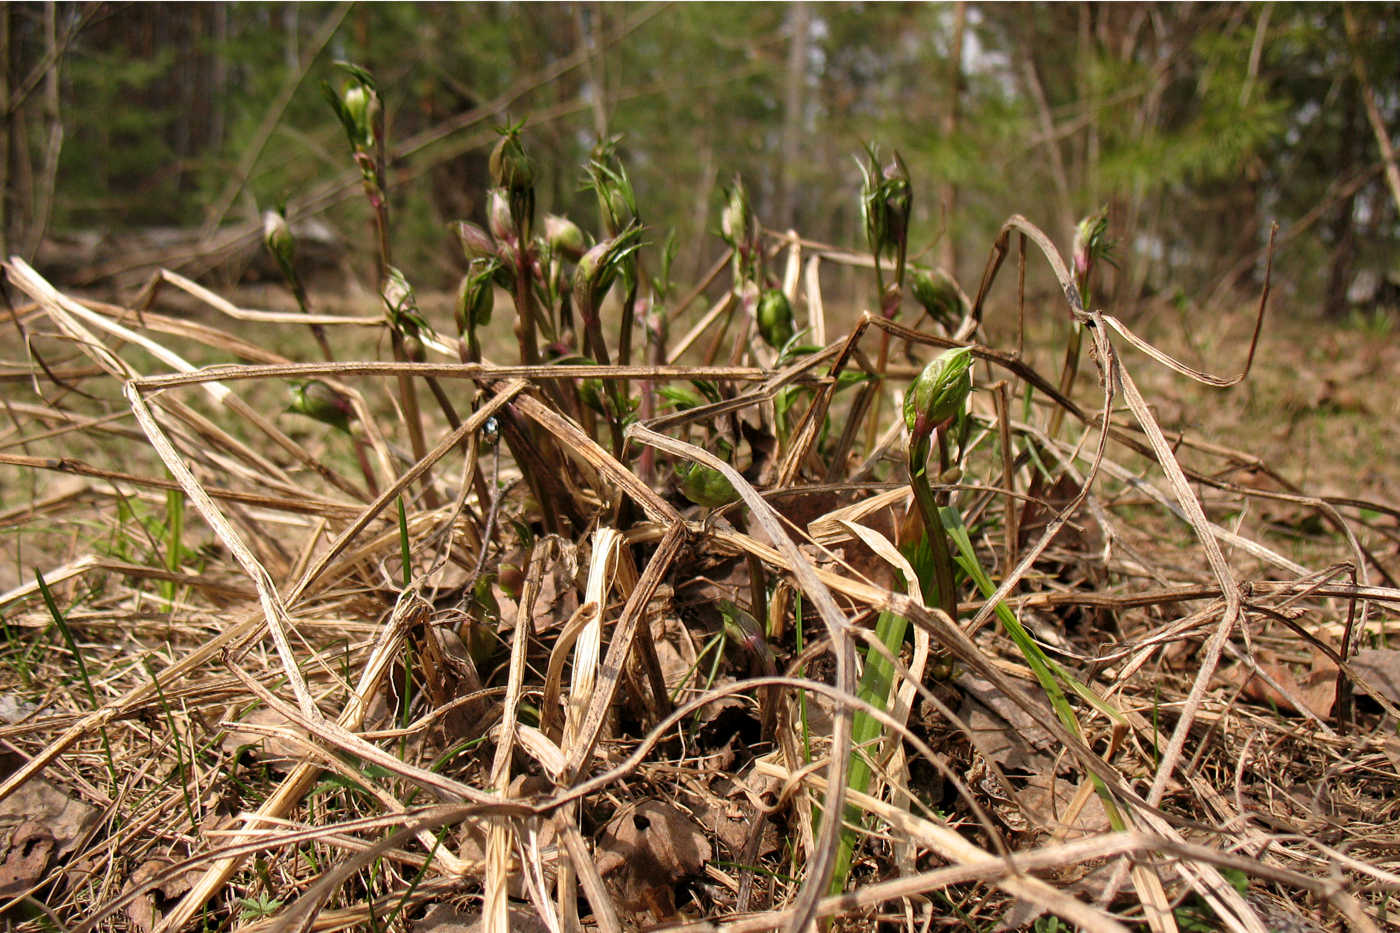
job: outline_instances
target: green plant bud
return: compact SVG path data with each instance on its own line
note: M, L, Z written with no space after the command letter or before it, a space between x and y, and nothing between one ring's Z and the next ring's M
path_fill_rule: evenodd
M595 308L597 301L611 286L621 268L623 260L640 247L641 227L633 225L617 236L601 241L591 248L579 260L573 276L573 293L580 307L589 311Z
M494 291L492 280L497 264L494 260L473 260L467 275L463 277L458 290L455 314L459 334L463 335L488 323L494 308Z
M1082 292L1087 282L1089 274L1096 260L1101 259L1112 262L1110 256L1114 244L1107 238L1108 208L1105 204L1098 211L1081 219L1077 225L1072 248L1072 257L1077 285Z
M904 417L908 428L915 438L928 436L937 425L959 414L972 388L970 370L974 361L969 347L947 349L928 364L911 386L904 399Z
M638 220L638 210L633 186L616 153L617 138L612 138L595 147L586 170L588 175L586 186L594 191L597 198L602 226L609 236L617 236Z
M580 381L579 389L580 399L591 409L599 414L608 416L608 408L605 401L605 388L602 380L597 378L586 378Z
M534 183L534 165L525 152L518 133L518 127L511 127L502 131L502 136L493 149L489 159L488 167L493 184L508 191L518 190L531 187Z
M349 399L318 379L308 382L292 384L291 389L291 402L286 410L309 417L348 433L350 423L354 418L354 411Z
M907 169L899 153L895 151L891 162L884 167L883 194L885 201L889 241L888 246L896 247L906 240L912 205L912 189Z
M861 197L861 211L869 247L874 254L900 248L906 239L912 204L912 192L907 170L899 154L895 153L892 161L885 167L880 167L876 148L867 145L868 163L859 163L863 177Z
M752 232L752 218L750 204L746 190L740 177L736 175L733 184L728 190L725 204L721 212L721 234L726 243L735 248L748 243Z
M962 300L954 283L941 274L932 274L922 269L913 269L911 277L911 290L915 298L925 309L933 320L949 329L955 326L965 312Z
M375 124L379 121L380 103L375 82L371 74L363 68L348 62L338 61L334 65L349 76L349 80L339 93L327 83L322 82L322 90L345 130L350 146L356 155L368 154L375 146Z
M694 390L679 386L661 386L656 390L658 395L673 405L678 411L682 411L700 407L706 404L706 399Z
M353 131L352 143L356 146L367 149L373 144L373 121L377 113L377 96L371 89L357 82L349 85L342 94L345 115L348 119L347 131Z
M609 231L619 231L623 229L635 219L636 212L626 193L615 185L606 187L604 193L605 203L606 226Z
M264 230L264 243L285 273L294 267L295 242L286 218L281 212L268 210L263 214Z
M758 328L764 340L773 348L780 349L791 340L795 332L793 311L785 294L778 288L766 290L760 298L756 313Z
M486 231L476 224L464 221L459 221L453 226L466 258L470 261L482 258L494 258L497 254L496 245Z
M342 94L342 100L348 116L355 121L357 126L362 125L367 115L369 97L367 89L358 83L351 83Z
M512 599L517 599L522 591L525 580L525 575L522 569L513 563L503 562L498 568L498 580L504 593Z
M492 235L498 243L514 242L517 238L517 230L511 214L508 195L505 189L493 188L488 193L487 213L488 227Z
M884 201L879 188L879 171L872 151L870 155L871 167L860 164L863 177L860 206L868 245L872 252L878 254L886 241L888 224Z
M464 642L468 654L483 678L488 672L480 670L489 664L497 652L500 642L491 625L473 619L468 621L466 628Z
M420 338L413 334L406 334L402 342L404 354L408 361L417 363L424 361L425 357L424 347Z
M719 471L695 462L677 466L676 473L679 489L688 500L698 505L710 508L716 508L736 500L738 496L727 478Z
M412 287L400 270L389 266L381 294L383 300L390 311L395 314L400 313L415 306L416 301Z
M512 291L515 287L515 273L519 260L519 251L515 244L503 244L500 249L500 259L495 261L491 262L492 278L496 285L505 291Z
M545 237L552 251L576 262L585 252L586 246L582 230L570 220L561 216L550 214L545 216Z

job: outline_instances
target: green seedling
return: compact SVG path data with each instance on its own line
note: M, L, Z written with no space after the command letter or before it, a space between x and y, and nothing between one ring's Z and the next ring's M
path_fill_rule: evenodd
M362 475L371 494L377 494L377 484L362 440L354 435L350 425L357 419L350 399L319 379L305 382L293 383L290 388L290 400L286 412L299 414L336 429L349 437Z
M535 206L535 170L533 162L525 152L519 133L524 121L498 129L501 138L493 149L489 158L488 167L493 184L505 192L511 218L521 241L527 241L532 234Z
M239 917L242 922L249 922L271 916L281 908L283 903L281 899L275 898L264 892L255 897L245 897L240 902Z
M264 244L276 262L285 282L292 293L299 309L304 314L311 314L309 298L295 261L296 253L295 240L286 217L284 205L279 205L277 209L266 211L263 216L264 224ZM326 359L333 362L334 356L326 336L325 328L319 324L309 325L313 336Z
M187 767L180 738L181 734L175 723L173 714L158 677L148 658L143 658L142 662L151 681L163 711L177 757L177 771L182 797L190 824L192 835L196 838L200 838L202 834L196 817L194 803L189 790ZM193 765L194 754L192 749L191 765Z
M454 315L459 334L463 340L463 362L479 362L481 358L479 330L489 323L494 309L494 281L501 264L496 258L477 258L470 261L468 271L459 284L454 311Z
M931 435L961 414L971 391L971 351L963 347L945 352L929 364L906 393L904 416L910 435L908 454L910 482L924 525L924 536L904 549L918 580L906 582L906 588L917 582L925 600L930 583L936 591L937 605L956 621L957 602L952 561L942 523L938 519L938 505L926 473ZM908 629L907 618L884 611L877 618L875 637L884 651L869 646L856 696L872 706L887 710L895 673L891 658L897 657ZM883 740L883 725L862 710L853 717L852 742L857 752L878 749ZM831 887L832 894L843 890L848 876L856 839L854 827L842 830ZM862 793L868 790L872 771L867 754L857 754L851 763L847 787ZM847 807L846 823L856 823L860 818L859 808Z
M756 314L758 329L763 339L771 347L781 352L795 336L795 325L793 311L790 303L782 290L774 288L764 291L759 300Z
M709 508L717 508L736 500L739 496L725 476L717 470L696 462L678 464L676 468L677 485L684 496L693 503Z
M947 332L951 333L968 310L954 283L941 273L931 273L923 269L914 268L910 277L911 292L916 301L921 305L932 321L941 327Z
M171 489L166 491L166 511L167 512L165 562L166 569L173 574L179 571L186 554L183 544L184 509L185 503L183 490ZM161 582L161 593L168 606L173 607L178 586L174 580Z
M36 567L35 572L36 581L42 597L54 623L59 629L75 661L90 704L95 711L100 707L89 675L84 657L80 651L66 618L58 606L41 572ZM109 739L105 726L99 728L105 759L114 795L119 784Z
M1107 205L1081 219L1076 228L1072 251L1073 270L1075 285L1084 306L1089 307L1093 301L1091 291L1094 272L1102 261L1113 265L1112 251L1115 245L1107 236ZM1072 325L1073 331L1067 346L1058 389L1062 395L1070 399L1078 372L1083 342L1083 326L1076 320ZM1051 438L1056 437L1063 422L1064 408L1056 406L1052 413L1047 432Z
M863 178L860 200L860 208L867 244L873 260L876 284L876 305L885 319L892 320L897 316L903 292L909 228L912 214L912 187L908 171L899 153L895 151L890 162L882 166L878 150L873 144L866 144L867 162L857 162ZM890 336L889 331L882 331L876 367L877 378L883 379L887 367ZM868 424L866 446L873 449L883 396L877 393ZM892 257L895 262L894 278L887 286L884 277L883 260Z

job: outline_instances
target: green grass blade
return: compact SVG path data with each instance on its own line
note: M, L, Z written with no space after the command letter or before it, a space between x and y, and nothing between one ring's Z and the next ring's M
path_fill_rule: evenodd
M184 558L183 533L185 499L183 491L179 489L171 489L166 492L167 517L165 566L167 570L173 573L178 571ZM177 590L177 584L172 580L162 584L162 591L168 604L173 604Z
M194 837L200 838L201 834L188 784L188 772L180 739L180 733L176 726L173 714L157 675L148 658L143 658L142 663L151 679L155 692L163 710L177 757L177 768L183 800ZM193 749L191 749L191 768L193 765Z
M1047 695L1060 721L1073 736L1080 737L1082 732L1073 709L1060 686L1061 682L1116 722L1125 723L1124 717L1046 655L1007 606L1002 602L996 605L994 611ZM961 515L956 508L946 507L941 510L940 517L958 552L955 558L959 565L973 580L985 597L990 598L997 588L979 562ZM1126 824L1108 788L1096 774L1089 775L1103 804L1111 826L1116 830L1124 829Z
M403 582L405 589L411 587L412 579L411 552L404 501L401 495L396 499L399 532Z
M92 708L96 710L99 706L84 660L65 617L58 607L41 571L36 568L35 572L36 580L44 602L54 621L60 630L70 651L75 659ZM119 783L105 726L100 729L101 739L109 775L115 794Z

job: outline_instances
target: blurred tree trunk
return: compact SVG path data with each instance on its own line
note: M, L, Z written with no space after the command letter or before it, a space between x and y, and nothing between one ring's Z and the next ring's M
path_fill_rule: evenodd
M0 3L0 104L4 109L3 121L0 125L0 257L8 257L10 240L9 232L12 224L11 157L13 143L12 130L15 119L15 112L11 105L12 86L11 75L12 62L11 47L11 3Z
M1356 190L1339 201L1329 229L1332 248L1323 306L1325 317L1336 318L1344 314L1348 307L1347 293L1356 252L1355 221ZM1340 174L1346 174L1355 168L1356 154L1363 149L1364 143L1358 104L1359 94L1345 94L1344 124L1338 138L1337 163Z
M1021 63L1019 74L1023 91L1034 105L1049 162L1049 171L1057 195L1058 229L1051 229L1051 240L1065 241L1074 234L1075 220L1069 174L1058 139L1060 135L1055 124L1053 113L1040 76L1040 69L1037 53L1025 36L1021 36L1017 47Z
M785 92L778 207L773 219L779 229L786 230L796 225L796 190L805 112L805 94L810 25L810 8L804 0L798 0L789 7L789 26L790 32L788 64L785 79Z
M45 74L41 108L46 129L46 135L40 172L32 195L34 203L32 218L24 239L24 256L32 259L47 229L51 217L58 171L58 164L64 135L60 105L60 77L59 70L62 57L59 52L57 36L57 4L52 0L48 0L44 7L42 24L47 65Z
M953 141L959 129L960 103L964 85L962 62L962 54L965 36L967 7L965 0L957 0L954 11L954 18L948 63L948 82L946 92L943 132L945 140ZM940 250L940 265L952 276L957 277L957 237L954 230L954 218L957 207L957 187L952 181L942 183L940 195L943 229Z
M1367 116L1376 139L1385 167L1385 178L1396 207L1400 209L1400 171L1384 120L1377 105L1368 75L1364 56L1358 47L1359 29L1350 7L1344 5L1343 10L1345 25L1351 47L1352 67L1359 86L1359 91L1365 104Z

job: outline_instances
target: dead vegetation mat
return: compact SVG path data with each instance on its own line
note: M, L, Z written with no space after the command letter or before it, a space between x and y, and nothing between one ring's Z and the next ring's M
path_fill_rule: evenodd
M456 341L427 332L428 362L297 362L280 353L316 322L332 336L377 333L384 319L251 311L167 273L131 308L68 297L18 259L6 271L26 302L12 308L8 385L0 522L26 575L3 594L0 896L13 929L255 930L896 929L1383 929L1395 923L1400 655L1387 646L1399 602L1396 505L1301 490L1263 460L1187 429L1164 434L1133 374L1160 367L1223 391L1237 381L1187 369L1081 301L1058 254L1034 226L1011 219L956 327L908 327L867 314L847 333L828 332L820 266L860 259L789 235L768 242L815 350L777 361L731 293L683 319L694 326L644 365L461 363ZM977 362L958 468L938 477L942 505L956 507L982 575L959 573L956 619L911 591L899 550L916 531L898 399L925 356L969 345ZM1005 315L1058 315L1088 337L1093 365L1072 396L1010 349L982 344L985 303L1005 258L1048 263L1066 292L1058 307L1027 308L1014 284L996 287ZM345 431L282 412L289 383L329 384L349 408ZM589 383L652 399L615 425L579 401ZM725 504L695 506L676 487L693 463L725 478ZM859 688L873 660L892 666L894 684L872 704ZM882 612L910 623L893 655L870 634ZM425 398L418 443L398 402L405 379ZM840 811L853 848L844 885L833 886L843 831L827 814ZM664 387L709 389L698 405L662 404ZM162 310L175 290L207 306L198 318ZM1056 706L1029 658L1049 658L1062 693ZM873 742L852 739L856 712L880 725ZM860 791L850 780L855 760L872 775ZM1010 637L1013 625L1030 634L1038 655Z

